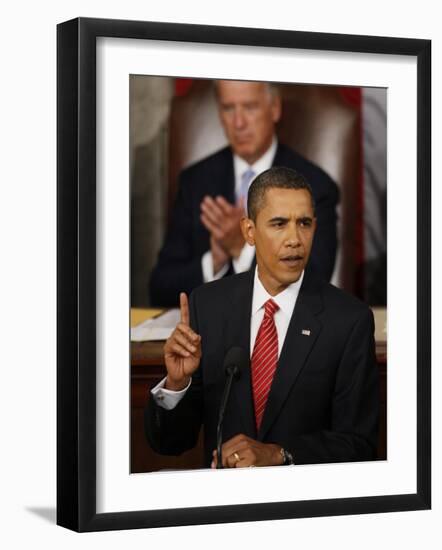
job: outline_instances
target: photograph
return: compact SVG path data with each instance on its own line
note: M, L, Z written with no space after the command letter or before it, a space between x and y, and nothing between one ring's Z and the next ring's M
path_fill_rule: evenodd
M223 363L230 348L243 346L246 357L241 381L233 382L232 395L226 404L223 443L241 434L266 444L280 445L298 464L386 459L387 295L386 291L387 89L379 88L130 75L131 324L131 473L161 470L210 467L217 441L217 423L225 382ZM199 329L207 335L202 341L201 373L203 409L185 441L181 418L190 418L184 402L175 410L171 428L164 432L153 429L151 400L160 404L162 380L170 374L164 345L181 319L180 292L188 297L201 285L217 280L241 282L238 273L250 274L229 314L217 309L215 296L207 295L208 320ZM316 225L311 245L293 241L289 232L274 251L272 235L260 255L241 233L241 220L247 217L247 194L254 180L264 171L288 168L287 174L269 172L271 192L285 203L286 177L292 177L296 197L296 177L306 181L315 208L310 214ZM250 311L252 294L249 289L255 270L268 295L281 297L281 310L274 315L280 341L261 412L265 416L267 397L275 410L267 420L266 434L251 419L256 416L254 346L259 324L243 317L240 310ZM320 337L305 352L302 361L297 358L300 342L290 349L301 313L292 302L283 307L287 289L302 282L300 296L308 291L308 275L340 289L336 313L325 314L327 287L318 287ZM370 370L353 390L357 367L338 391L350 393L340 406L335 382L346 367L342 361L349 348L348 337L355 325L354 311L340 334L338 327L346 299L351 304L368 318L354 338L362 356L360 367ZM282 465L279 454L252 463L235 460L235 447L226 466ZM237 318L244 322L213 351L208 348ZM275 253L284 266L280 274L272 265L266 278L266 255ZM235 286L225 288L223 302L235 296ZM280 323L288 325L292 316L294 320L286 336L278 330ZM326 366L315 350L333 358ZM354 419L348 419L349 408L354 406ZM236 424L231 417L249 416ZM220 324L210 318L222 316L226 319ZM301 251L302 260L289 259ZM374 325L368 321L369 309L373 315ZM282 285L271 285L274 276ZM256 311L265 311L263 301ZM191 407L200 408L197 398Z
M442 368L442 245L442 159L441 151L442 36L436 1L392 3L374 0L364 5L347 0L259 4L251 0L139 2L139 0L5 3L2 33L1 129L2 345L1 547L16 550L42 545L47 550L146 548L166 550L224 550L244 546L256 550L288 545L300 550L440 550L442 517Z

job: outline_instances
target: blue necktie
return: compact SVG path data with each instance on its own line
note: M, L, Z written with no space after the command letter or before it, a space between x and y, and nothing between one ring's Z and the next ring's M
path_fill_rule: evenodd
M247 200L248 190L251 182L255 176L255 172L249 167L241 176L241 182L240 191L238 197L238 202L242 200L243 205L246 212L247 212Z

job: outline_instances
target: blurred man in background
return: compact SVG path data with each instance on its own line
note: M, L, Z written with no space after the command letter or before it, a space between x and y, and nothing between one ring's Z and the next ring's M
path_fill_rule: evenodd
M300 155L277 141L274 128L281 116L281 101L276 87L268 83L237 81L217 81L216 89L219 114L229 145L186 169L180 175L178 192L167 235L151 277L150 288L152 305L176 307L179 303L179 295L182 291L188 294L201 284L232 274L249 270L255 261L255 248L246 243L240 229L240 220L244 213L248 188L255 177L272 166L283 166L291 168L304 175L311 184L316 206L317 228L312 250L311 261L320 275L327 280L331 278L335 260L337 244L336 225L336 207L338 200L338 189L333 180L321 169Z

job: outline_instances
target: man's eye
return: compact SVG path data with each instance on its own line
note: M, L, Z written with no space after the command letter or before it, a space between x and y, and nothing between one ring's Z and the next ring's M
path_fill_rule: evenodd
M256 103L252 103L254 104L246 104L244 107L247 112L251 112L257 110L258 106Z
M300 221L300 225L302 225L304 227L310 227L312 223L313 222L309 219L303 219L301 220Z

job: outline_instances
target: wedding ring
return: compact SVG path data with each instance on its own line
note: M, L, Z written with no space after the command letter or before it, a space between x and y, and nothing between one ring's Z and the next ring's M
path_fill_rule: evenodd
M234 452L233 455L237 461L240 461L240 458L237 452Z

